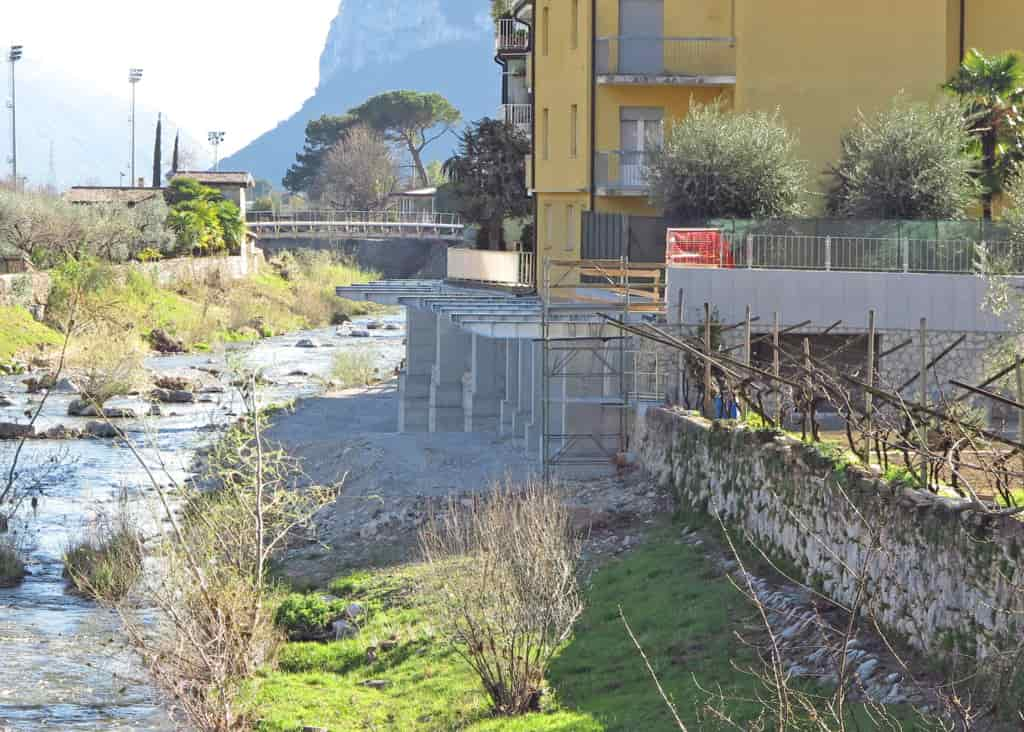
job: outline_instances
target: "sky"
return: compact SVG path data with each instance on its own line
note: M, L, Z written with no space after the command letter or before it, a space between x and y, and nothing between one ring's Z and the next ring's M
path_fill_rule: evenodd
M143 78L137 88L137 104L163 112L202 141L212 129L226 132L220 155L229 155L295 112L317 87L319 58L332 20L337 14L341 0L153 0L0 0L0 45L23 44L25 53L20 67L31 63L94 89L128 98L128 68L143 68Z

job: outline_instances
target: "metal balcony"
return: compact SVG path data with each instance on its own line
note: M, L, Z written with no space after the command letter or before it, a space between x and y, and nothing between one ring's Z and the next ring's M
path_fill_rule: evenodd
M595 153L595 179L598 196L646 196L650 189L648 181L648 165L652 154L644 151L606 151Z
M530 104L502 104L499 113L499 118L504 120L506 124L512 125L528 135L532 135L533 111L533 106Z
M706 86L736 85L736 42L734 38L705 37L681 38L659 37L606 37L597 40L597 80L599 84Z
M496 50L498 54L526 54L530 49L530 37L529 26L513 18L502 18L497 21L496 28Z

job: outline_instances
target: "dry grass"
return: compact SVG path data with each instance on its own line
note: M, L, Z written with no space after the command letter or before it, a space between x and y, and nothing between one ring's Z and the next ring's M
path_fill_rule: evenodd
M78 592L98 601L114 602L124 598L139 580L143 570L143 551L140 534L125 513L118 517L99 521L85 537L69 545L64 554L64 574Z
M339 351L334 357L332 365L332 379L343 388L354 388L371 385L379 381L379 373L374 355L369 351L361 349Z

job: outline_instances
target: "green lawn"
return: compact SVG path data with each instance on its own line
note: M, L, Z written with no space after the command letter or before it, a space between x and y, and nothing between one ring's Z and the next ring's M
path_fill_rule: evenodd
M753 611L725 577L717 576L697 550L677 542L678 529L665 527L648 544L597 572L587 592L587 607L572 638L561 651L550 670L544 712L517 719L492 719L482 690L463 662L438 638L430 620L430 602L414 590L423 568L415 566L354 575L332 584L331 593L363 603L370 611L366 627L358 638L329 644L287 644L277 670L261 673L249 690L254 716L263 720L262 730L290 732L311 724L339 732L351 730L465 730L472 732L658 732L676 729L619 619L620 604L690 730L710 730L719 728L701 713L709 698L704 690L722 689L728 697L751 698L760 690L756 679L736 669L754 664L753 654L734 633L757 625ZM400 645L371 664L366 657L367 646L395 635ZM753 702L730 701L729 712L737 722L753 720L759 711ZM359 685L375 678L392 682L380 691Z
M61 343L63 337L52 329L34 320L31 314L23 308L17 307L0 307L0 362L8 360L18 352L39 345L57 345Z

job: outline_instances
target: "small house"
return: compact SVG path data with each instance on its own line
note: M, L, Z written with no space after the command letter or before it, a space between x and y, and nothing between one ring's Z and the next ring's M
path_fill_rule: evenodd
M218 190L225 199L234 202L239 208L244 218L247 205L248 191L255 188L255 181L249 172L211 171L177 171L172 179L183 177L194 179L201 184Z

